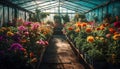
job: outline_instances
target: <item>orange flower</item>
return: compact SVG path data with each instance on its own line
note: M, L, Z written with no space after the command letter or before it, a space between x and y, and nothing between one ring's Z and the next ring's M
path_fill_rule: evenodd
M44 35L48 34L46 33L48 32L43 32Z
M119 32L114 32L114 35L119 34Z
M120 34L117 34L113 36L113 39L116 40L120 40Z
M77 24L78 27L81 27L81 23L79 21Z
M86 28L86 32L89 33L93 32L92 31L92 29L90 28Z
M115 29L111 28L109 28L109 32L111 33L115 33Z
M69 27L68 30L73 30L73 28L71 27Z
M92 36L88 36L87 38L87 42L91 42L90 43L94 42L94 37Z
M82 23L82 26L85 27L87 26L87 23Z
M104 30L105 29L104 26L100 26L100 30Z
M0 28L4 31L8 29L4 27Z
M33 58L34 57L34 53L32 52L30 52L30 58Z
M80 29L78 28L74 31L76 32L80 32Z

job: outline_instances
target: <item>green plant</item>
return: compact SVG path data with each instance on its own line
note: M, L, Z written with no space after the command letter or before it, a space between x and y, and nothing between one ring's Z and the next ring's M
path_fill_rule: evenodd
M42 20L48 16L49 14L50 13L41 12L40 10L36 9L35 14L31 15L28 16L30 17L29 20L32 21L37 22L41 22L41 20Z

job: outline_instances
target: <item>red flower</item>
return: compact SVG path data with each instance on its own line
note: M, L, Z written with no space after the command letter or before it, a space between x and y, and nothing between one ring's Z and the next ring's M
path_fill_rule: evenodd
M73 28L71 27L69 27L68 30L73 30Z
M114 33L116 32L115 29L111 28L109 28L109 32L113 34Z
M119 28L120 26L120 21L116 21L118 22L114 22L114 27L115 27Z
M92 29L90 28L86 28L86 32L89 33L93 32L92 31Z

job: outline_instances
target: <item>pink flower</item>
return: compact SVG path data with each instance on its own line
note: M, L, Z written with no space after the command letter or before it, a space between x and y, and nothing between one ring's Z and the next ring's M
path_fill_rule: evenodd
M33 23L29 22L25 22L24 24L25 26L29 26Z
M33 23L32 26L32 30L37 30L40 25L41 24L35 23Z
M29 32L24 32L25 36L28 36L29 34Z
M45 44L48 45L49 44L48 41L45 41Z
M48 45L48 42L46 41L40 40L36 42L37 44L45 46L46 45Z
M120 31L120 27L116 30L118 30L119 33Z
M120 26L120 21L116 21L118 22L114 22L114 27L115 27L119 28Z
M106 37L109 38L110 38L111 34L106 34Z
M20 31L26 31L28 29L24 26L19 26L18 29Z

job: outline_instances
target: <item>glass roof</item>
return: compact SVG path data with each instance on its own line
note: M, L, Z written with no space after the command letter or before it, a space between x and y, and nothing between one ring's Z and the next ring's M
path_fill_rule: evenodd
M17 5L30 11L33 11L34 13L35 9L39 9L44 11L45 10L49 10L61 7L60 9L63 8L73 11L77 11L83 13L95 8L103 4L105 4L111 0L7 0L15 4L17 4Z

